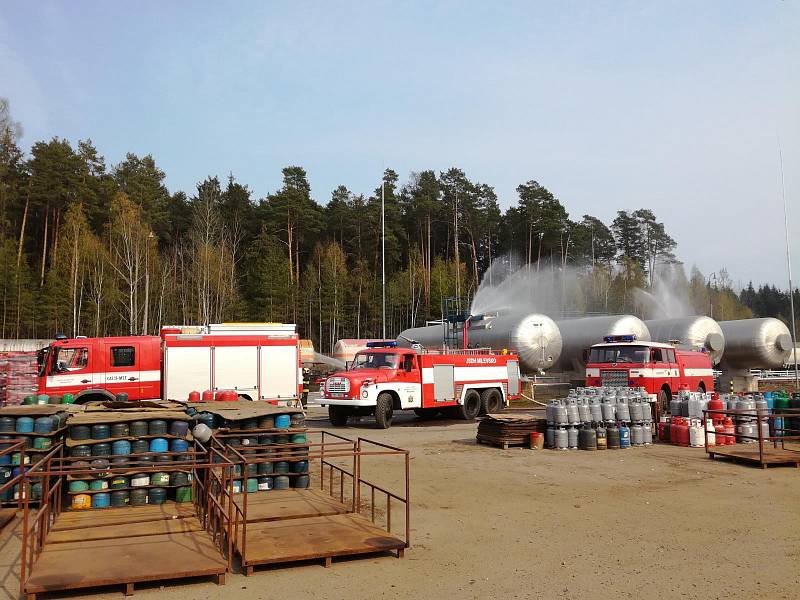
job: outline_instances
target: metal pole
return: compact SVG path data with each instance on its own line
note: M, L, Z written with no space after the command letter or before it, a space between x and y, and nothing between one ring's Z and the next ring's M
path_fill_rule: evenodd
M786 197L782 153L780 143L778 140L779 161L780 165L781 189L783 203L784 213L786 248L787 267L789 288L789 293L791 317L792 351L792 357L794 365L795 377L795 390L800 389L800 375L798 371L798 366L796 352L796 332L792 277L790 250L790 243L788 221L788 205Z
M382 327L383 339L386 339L386 283L385 260L385 182L382 182L381 191L381 216L382 256Z

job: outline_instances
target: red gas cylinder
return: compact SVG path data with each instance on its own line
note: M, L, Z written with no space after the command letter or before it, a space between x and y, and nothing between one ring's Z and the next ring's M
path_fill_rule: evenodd
M214 392L211 390L204 390L202 393L202 401L205 402L209 402L214 400Z
M223 401L225 392L224 390L217 390L214 395L214 400L217 401Z
M223 394L223 400L226 401L237 401L238 399L238 395L236 391L232 390L226 390Z
M723 403L719 398L718 394L714 393L708 403L707 408L710 412L712 410L719 411L723 410ZM708 416L710 416L713 422L721 421L725 416L721 414L712 414Z
M196 391L191 391L188 396L188 401L191 402L200 402L201 398L200 392Z
M715 437L716 445L727 445L727 440L725 434L724 436L725 429L723 424L721 420L717 421L714 421L715 425L714 424L715 432Z
M670 429L671 440L673 440L673 444L684 446L689 446L689 428L688 419L682 417L678 417L673 419Z
M735 432L735 428L732 420L730 417L726 417L723 423L726 441L726 445L734 445L736 442Z
M668 425L664 422L659 422L657 426L657 432L658 440L663 442L664 440L665 442L665 426Z

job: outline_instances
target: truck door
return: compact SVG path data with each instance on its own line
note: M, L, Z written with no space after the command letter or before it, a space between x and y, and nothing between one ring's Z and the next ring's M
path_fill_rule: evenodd
M116 344L103 344L104 348L103 357L106 362L104 371L100 376L105 378L101 385L112 394L126 393L129 400L141 400L141 364L142 358L141 353L142 349L139 341L126 341Z
M402 408L414 408L422 406L421 399L421 385L419 365L417 356L413 354L403 354L397 369L396 380L399 384L397 390L400 396L401 404Z
M667 384L673 393L675 390L675 381L673 377L673 365L669 364L668 350L664 348L652 348L650 353L651 357L651 363L653 381L652 382L652 389L648 389L648 392L657 394L664 384Z
M508 395L515 396L520 394L520 382L518 361L512 360L507 361L508 383Z
M90 389L96 382L97 374L92 372L96 369L97 357L90 353L88 344L77 341L68 345L52 346L47 358L46 393L52 395L68 393L76 394L83 390Z

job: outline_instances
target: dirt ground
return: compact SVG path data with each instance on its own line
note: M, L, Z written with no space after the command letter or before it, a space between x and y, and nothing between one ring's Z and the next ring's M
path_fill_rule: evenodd
M780 467L766 470L707 459L703 450L657 445L648 448L606 452L503 450L474 444L476 424L451 421L421 422L405 414L391 430L376 430L368 419L361 425L336 430L342 434L371 438L411 450L412 545L402 560L388 556L336 561L329 570L317 562L298 566L257 570L252 578L231 574L224 588L198 579L167 586L137 586L136 597L168 600L258 598L314 599L407 598L705 598L800 598L800 469ZM16 562L19 552L19 528L8 527L0 536L0 600L17 597ZM401 470L380 466L373 475L383 482L397 482ZM311 426L327 426L322 408L310 409ZM120 588L109 588L85 597L120 599Z

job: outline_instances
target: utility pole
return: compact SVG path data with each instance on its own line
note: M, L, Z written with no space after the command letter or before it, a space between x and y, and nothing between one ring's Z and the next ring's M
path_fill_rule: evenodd
M796 335L795 314L790 251L790 242L788 222L788 204L786 199L782 152L779 139L778 146L780 168L781 186L781 190L784 212L787 268L789 288L789 293L791 317L792 355L792 359L794 364L795 380L795 390L800 389L800 376L798 372L798 365L796 353Z
M386 339L386 283L385 260L385 181L382 181L381 192L381 213L382 263L382 329L383 339Z

